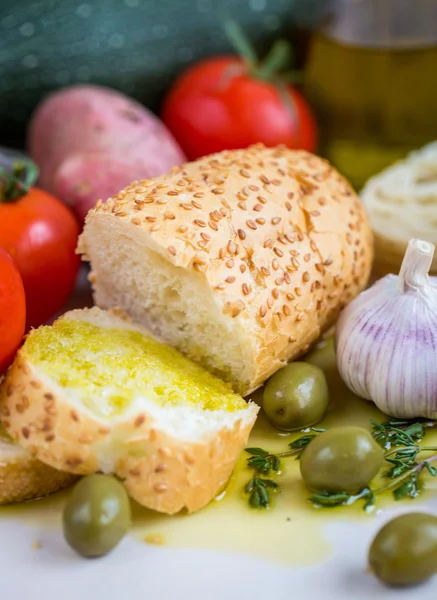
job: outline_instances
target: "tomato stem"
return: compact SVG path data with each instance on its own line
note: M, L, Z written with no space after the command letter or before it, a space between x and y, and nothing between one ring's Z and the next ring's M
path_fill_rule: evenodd
M29 192L30 187L34 184L38 177L39 173L37 166L32 161L14 161L11 171L0 165L0 203L14 202Z

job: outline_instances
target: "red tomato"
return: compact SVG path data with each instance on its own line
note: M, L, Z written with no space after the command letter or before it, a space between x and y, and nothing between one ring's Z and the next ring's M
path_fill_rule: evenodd
M0 376L4 373L12 361L15 354L22 340L25 329L26 311L25 294L21 277L17 268L12 260L4 250L0 249Z
M0 245L11 255L21 274L25 290L27 307L27 327L36 327L45 322L63 307L74 287L80 261L75 252L79 230L78 224L69 209L51 195L37 188L30 188L29 192L16 201L0 202Z
M191 68L182 75L170 91L164 103L162 115L164 121L175 137L188 157L192 159L222 150L243 148L260 141L267 146L282 144L294 149L303 149L313 152L317 144L317 127L311 109L301 94L290 85L278 86L271 82L255 78L248 73L243 61L236 57L221 57L205 60Z

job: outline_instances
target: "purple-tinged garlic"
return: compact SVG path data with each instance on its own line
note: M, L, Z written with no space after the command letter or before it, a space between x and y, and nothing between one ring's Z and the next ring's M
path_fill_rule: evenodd
M336 328L336 343L337 365L341 376L347 386L358 396L373 401L380 410L393 417L437 419L437 280L428 276L435 249L433 244L412 238L405 253L399 275L387 275L357 297L342 312Z

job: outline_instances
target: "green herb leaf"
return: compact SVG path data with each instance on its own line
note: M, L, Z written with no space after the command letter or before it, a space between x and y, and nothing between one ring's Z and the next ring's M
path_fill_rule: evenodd
M316 436L317 435L312 434L308 434L310 435L303 436L295 440L288 445L292 449L302 449L306 447Z
M253 448L246 448L245 451L247 453L256 456L265 456L268 454L264 449L255 447Z

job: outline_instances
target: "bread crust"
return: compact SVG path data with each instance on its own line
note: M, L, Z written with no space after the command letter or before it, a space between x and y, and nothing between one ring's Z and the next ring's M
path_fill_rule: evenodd
M100 471L114 474L122 480L130 496L146 507L169 514L178 512L185 507L191 512L202 508L221 490L230 476L236 461L244 447L256 418L258 408L253 404L248 405L243 418L235 421L230 428L225 427L211 435L205 435L201 442L189 442L170 436L158 421L144 410L127 413L120 418L108 421L89 411L83 406L73 406L54 382L38 373L23 345L9 371L0 392L0 413L3 425L14 440L45 464L70 474L85 475ZM108 313L96 308L71 311L70 318L89 318L101 312L108 320ZM110 313L114 327L120 322L129 322L120 311ZM24 404L22 398L29 399Z
M93 262L99 232L118 223L114 233L114 244L122 224L126 233L165 258L172 265L188 270L193 278L203 278L227 319L243 322L246 330L251 332L254 351L252 381L232 380L234 388L244 395L259 387L274 371L304 352L319 335L334 322L340 310L364 288L369 277L373 255L371 230L364 207L346 180L324 160L306 152L280 148L268 149L258 145L247 149L219 153L176 168L169 175L133 183L114 197L98 205L88 215L78 248L84 259L90 259L93 272L91 276L97 302L108 308L111 301L103 279L111 280L111 287L118 284L107 274L101 276L98 265ZM130 309L127 298L125 308Z
M7 443L2 440L0 444L0 505L20 502L42 497L55 492L72 484L78 478L74 475L56 470L33 457L16 443Z

